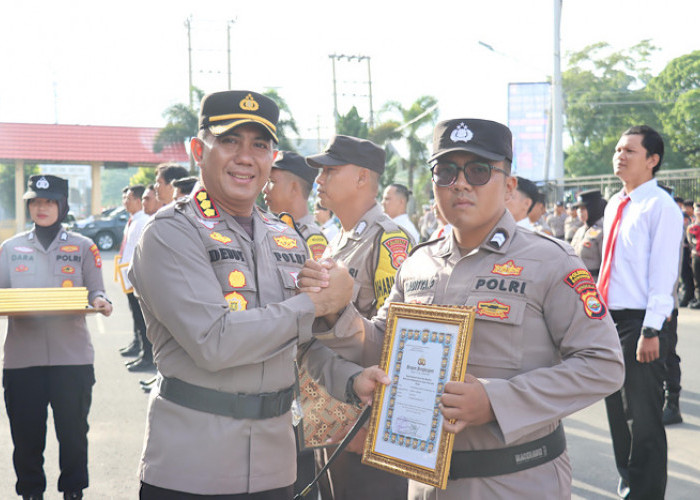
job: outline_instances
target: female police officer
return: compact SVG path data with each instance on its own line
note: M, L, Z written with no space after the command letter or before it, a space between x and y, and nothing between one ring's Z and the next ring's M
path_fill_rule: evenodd
M16 491L26 499L41 499L46 486L46 478L43 469L43 456L46 434L47 406L51 404L59 445L59 462L61 472L57 486L67 499L82 498L82 490L88 486L87 455L87 420L94 381L94 353L84 314L10 317L4 348L3 384L5 401L14 445L13 462L17 476ZM27 192L24 196L35 228L5 241L0 249L0 288L83 287L88 288L88 301L106 316L111 315L112 307L105 295L101 270L101 258L96 245L86 237L65 230L61 224L68 211L68 181L59 177L48 175L35 175L30 178Z

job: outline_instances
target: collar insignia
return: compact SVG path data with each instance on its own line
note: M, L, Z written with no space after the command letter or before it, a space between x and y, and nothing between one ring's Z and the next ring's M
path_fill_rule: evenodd
M502 229L498 229L493 235L487 244L496 249L500 249L503 245L507 239L508 235L506 231Z
M455 128L450 135L450 139L454 142L469 142L474 136L473 132L469 129L467 125L462 122L458 125Z
M364 230L365 230L367 226L367 222L363 220L357 224L357 225L355 229L355 233L357 236L361 235Z
M214 204L208 197L208 193L203 189L195 193L194 199L196 200L196 204L201 214L205 218L215 218L219 217L218 211Z
M523 266L516 266L513 260L509 260L504 264L494 264L492 271L492 273L504 276L519 276L523 270Z

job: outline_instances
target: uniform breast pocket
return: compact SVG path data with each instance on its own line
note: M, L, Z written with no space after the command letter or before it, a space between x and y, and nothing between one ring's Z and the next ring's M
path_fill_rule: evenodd
M522 362L524 335L523 325L527 301L521 298L499 296L480 294L471 294L465 305L472 306L476 309L476 314L469 358L469 365L509 369L519 369Z
M80 260L81 256L71 255L62 255L58 254L54 263L54 277L57 281L57 286L82 286L83 280L82 266Z
M10 277L11 287L16 288L20 288L33 287L37 285L36 281L37 277L36 269L36 265L33 260L13 260L11 263L11 270Z
M297 283L297 277L300 270L299 268L289 267L278 267L278 272L280 279L284 292L284 300L288 299L296 295L297 291L298 291L296 287Z
M225 298L229 304L230 310L245 310L253 307L257 307L257 287L253 276L248 268L237 264L226 263L214 264L214 270L223 292Z

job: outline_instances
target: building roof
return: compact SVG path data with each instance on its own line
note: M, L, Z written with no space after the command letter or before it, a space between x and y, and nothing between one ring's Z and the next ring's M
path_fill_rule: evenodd
M42 124L18 123L0 123L0 161L17 160L46 163L109 163L141 165L155 165L168 161L184 163L189 160L184 144L167 145L161 153L153 153L153 143L160 128Z

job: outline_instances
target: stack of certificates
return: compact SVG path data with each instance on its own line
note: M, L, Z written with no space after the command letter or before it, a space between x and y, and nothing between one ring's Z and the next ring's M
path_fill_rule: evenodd
M0 315L24 315L34 313L44 314L74 312L85 310L88 306L88 290L84 287L67 287L63 288L12 288L0 289Z

